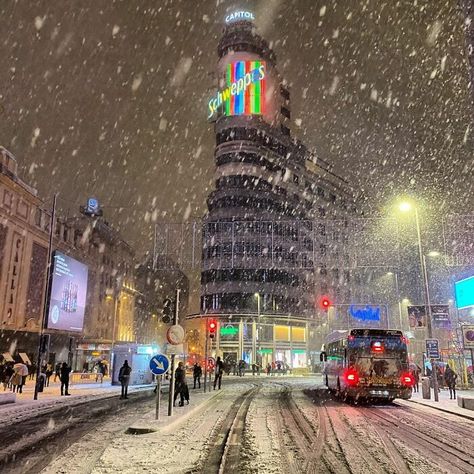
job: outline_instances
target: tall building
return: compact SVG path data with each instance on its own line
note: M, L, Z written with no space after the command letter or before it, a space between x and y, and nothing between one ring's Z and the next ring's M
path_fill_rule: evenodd
M208 198L208 212L203 225L203 261L201 279L201 313L218 318L220 325L215 348L224 358L262 364L279 361L294 367L306 367L308 360L308 322L314 316L316 287L320 273L314 261L314 219L348 215L354 212L353 192L348 183L332 171L330 166L318 158L291 135L291 102L288 88L278 72L276 56L265 39L257 33L251 12L233 12L228 15L218 47L217 75L219 79L218 90L208 103L208 118L215 122L216 149L215 189Z

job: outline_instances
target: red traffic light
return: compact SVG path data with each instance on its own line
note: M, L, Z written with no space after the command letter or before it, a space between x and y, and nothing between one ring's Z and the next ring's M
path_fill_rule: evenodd
M327 297L325 296L321 297L321 298L319 303L321 308L325 310L327 310L332 304L331 300Z
M209 337L214 339L216 331L217 327L217 322L214 320L210 320L208 323L208 327Z

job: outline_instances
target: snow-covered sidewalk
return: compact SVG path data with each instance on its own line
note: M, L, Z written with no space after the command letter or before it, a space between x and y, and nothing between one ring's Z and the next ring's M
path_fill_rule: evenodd
M38 415L42 412L50 410L60 406L69 405L75 405L91 401L98 398L116 397L120 396L121 386L112 386L112 384L103 382L105 383L79 384L75 385L70 388L71 396L61 396L59 384L52 384L38 395L38 400L33 400L34 388L33 384L25 386L22 393L17 393L16 402L10 404L0 405L0 423L9 423ZM129 386L129 394L149 390L153 386L147 385ZM5 392L1 389L0 393L10 393L8 390Z
M434 393L431 389L431 399L429 400L423 399L421 391L417 393L413 393L411 398L408 402L415 403L431 407L441 411L464 417L468 419L474 420L474 411L459 407L456 399L449 399L449 390L442 389L439 395L439 402L434 401ZM456 396L474 397L474 390L462 390L460 391L456 391Z
M159 421L155 420L155 408L139 416L134 415L128 420L126 411L122 416L123 420L120 429L115 426L116 420L104 425L67 449L63 455L49 464L43 472L49 474L76 474L87 472L97 474L151 472L170 473L184 472L190 469L202 456L209 436L217 427L238 395L249 388L246 384L234 384L220 390L203 392L203 388L194 390L190 387L190 404L182 407L175 406L173 416L168 416L168 394L163 394ZM93 461L87 460L84 452L97 451Z

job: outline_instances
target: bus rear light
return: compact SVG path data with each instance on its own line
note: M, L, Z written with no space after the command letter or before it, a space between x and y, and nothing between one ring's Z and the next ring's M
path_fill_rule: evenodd
M359 382L359 376L357 372L353 369L348 369L345 374L345 379L348 385L357 385Z
M377 353L383 353L384 351L384 346L382 342L380 341L373 341L371 345L371 351Z
M408 338L404 337L406 336L401 336L401 342L404 344L408 345L409 342Z
M405 373L401 375L401 384L407 387L411 387L413 386L415 382L413 376L409 373Z

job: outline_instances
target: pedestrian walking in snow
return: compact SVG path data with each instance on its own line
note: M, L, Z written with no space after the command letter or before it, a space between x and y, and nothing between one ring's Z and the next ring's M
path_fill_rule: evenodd
M61 396L69 396L70 394L68 391L69 385L69 381L71 369L66 362L63 362L61 366L60 367L60 376L61 388L60 386Z
M130 376L132 369L128 364L128 360L125 360L123 365L120 369L119 374L119 380L121 384L121 394L120 399L128 399L128 388L130 380Z
M11 383L10 381L14 372L14 371L13 367L11 363L7 363L4 369L3 377L2 381L4 386L4 391L6 391L6 389L11 387Z
M444 377L449 390L450 395L450 399L456 399L456 381L458 376L457 376L456 372L453 371L449 365L446 368Z
M45 386L48 387L50 383L50 377L51 377L53 373L53 369L51 365L52 364L47 364L45 372L46 379L45 382Z
M272 367L270 363L268 363L266 369L267 376L269 376L271 373Z
M22 393L23 377L18 372L14 372L10 380L10 384L13 392Z
M55 371L54 382L56 382L57 378L61 378L60 377L61 364L59 363L58 362L55 366Z
M419 384L421 369L417 364L413 364L411 370L411 371L413 378L414 381L413 390L415 393L419 392Z
M252 370L252 375L255 376L256 369L256 365L254 362L251 366Z
M175 406L176 400L179 394L180 398L179 406L184 406L184 400L186 399L189 405L189 391L187 388L184 365L183 362L179 362L178 366L175 372L175 390L174 395L173 406Z
M217 385L219 390L220 388L221 390L221 384L223 372L223 363L220 357L217 357L215 369L214 388L215 391L216 387Z
M201 388L201 384L200 380L202 375L202 370L201 366L197 363L193 366L193 378L194 384L193 388L196 389L196 382L198 383L198 387Z

